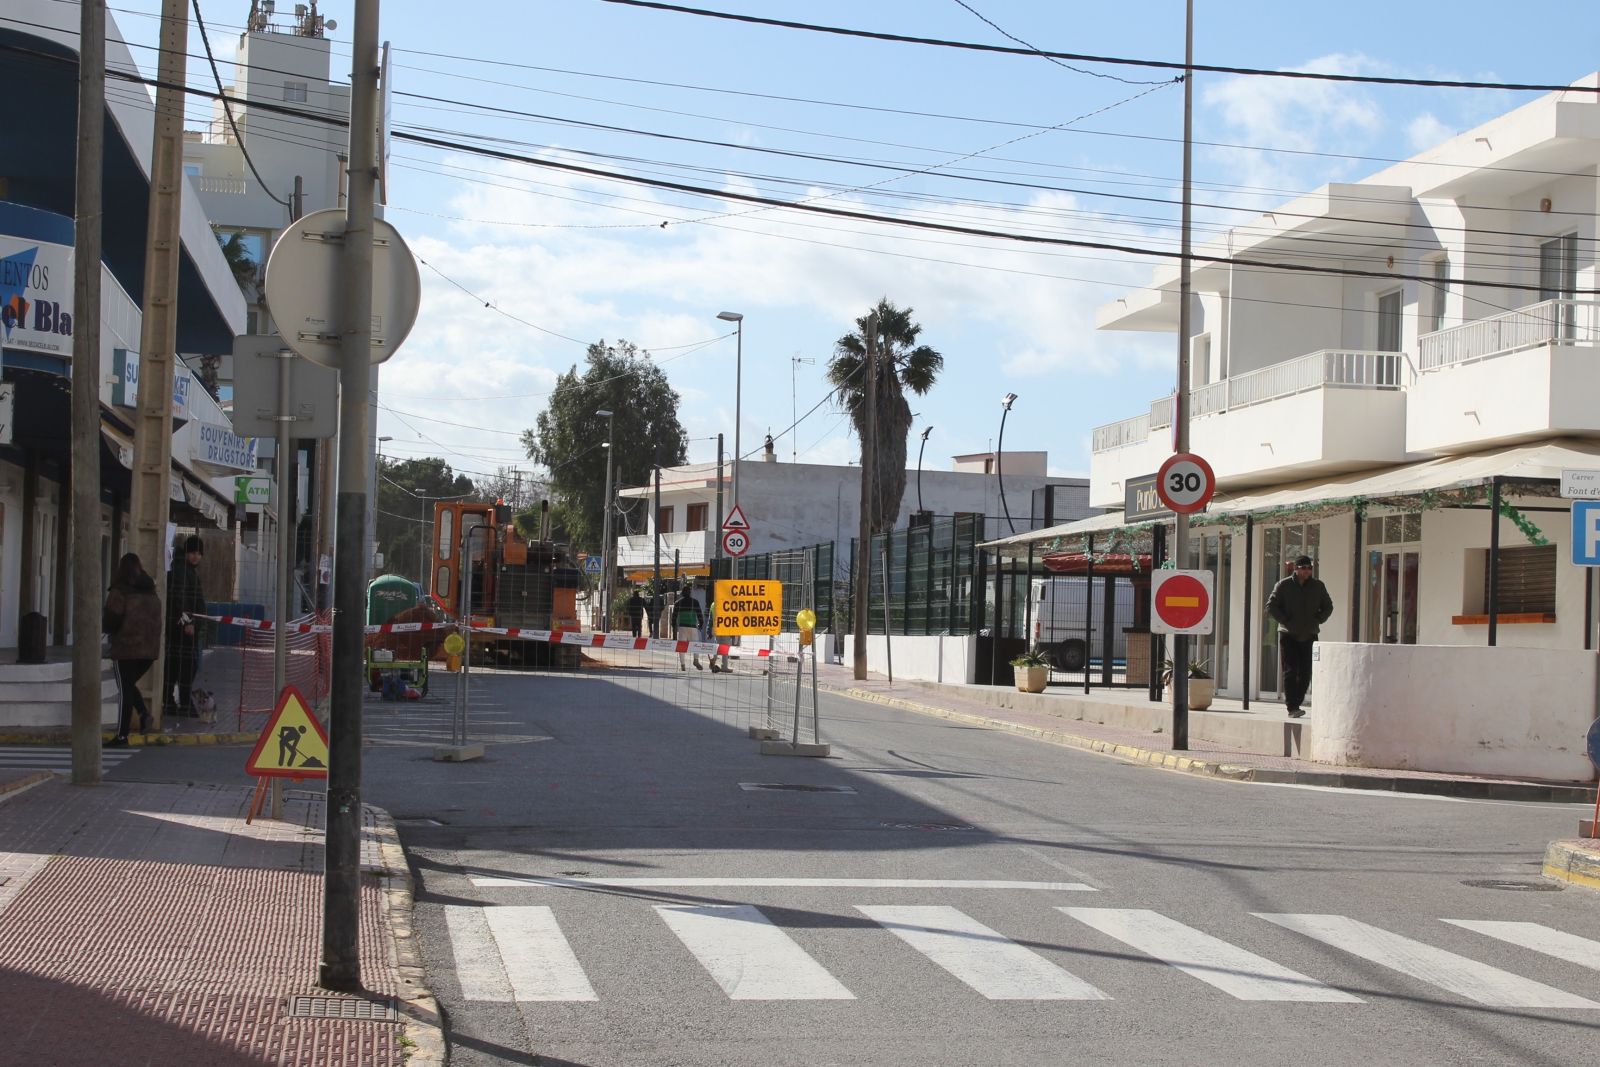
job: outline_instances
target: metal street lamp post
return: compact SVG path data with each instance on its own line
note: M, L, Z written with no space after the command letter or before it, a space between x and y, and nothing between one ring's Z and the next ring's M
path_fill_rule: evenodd
M596 415L605 418L608 423L608 439L604 446L607 450L606 475L604 495L603 537L602 546L601 616L603 628L609 631L611 600L613 546L611 536L612 493L614 460L614 413L609 410L596 410Z
M922 433L918 459L916 485L917 483L918 509L919 513L923 511L923 503L921 485L921 478L923 455L928 438L933 428L930 424Z
M1013 403L1017 398L1016 394L1008 392L1002 399L1003 411L1000 427L995 459L997 478L1001 503L1010 532L1015 533L1014 525L1011 519L1006 501L1002 470L1003 440L1005 422Z
M736 379L734 443L732 474L732 507L738 510L740 503L741 440L740 435L742 380L742 329L743 313L724 311L716 315L719 320L736 323ZM739 570L739 557L735 556L731 561L731 576L737 578ZM723 531L717 530L716 535L720 540Z

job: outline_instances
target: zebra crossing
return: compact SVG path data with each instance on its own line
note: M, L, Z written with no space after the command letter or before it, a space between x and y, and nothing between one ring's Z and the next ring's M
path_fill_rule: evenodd
M783 929L757 905L744 904L650 905L657 923L646 922L696 961L731 1001L846 1001L873 996L873 991L849 988L810 953L802 941L807 931ZM889 962L895 940L981 997L993 1001L1106 1001L1113 996L1022 943L949 905L850 905L877 928L863 926L864 936L889 935L873 956ZM557 909L549 905L447 905L444 912L462 997L468 1001L518 1003L599 1001L601 993L580 960L580 951L562 931ZM1168 966L1237 1001L1355 1005L1366 999L1150 909L1058 906L1063 942L1099 951L1108 940ZM1343 915L1251 913L1251 917L1467 1002L1501 1008L1600 1011L1600 1002ZM1484 937L1485 948L1497 941L1591 970L1600 970L1600 942L1536 923L1445 918L1437 921ZM1588 989L1588 980L1574 973L1574 984Z
M72 766L71 746L14 745L10 746L0 746L0 768L35 770L47 770L60 773L70 773ZM108 772L139 753L137 748L102 749L102 772Z

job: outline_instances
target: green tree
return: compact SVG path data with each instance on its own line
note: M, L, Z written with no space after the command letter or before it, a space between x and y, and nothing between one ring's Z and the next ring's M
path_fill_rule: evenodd
M582 374L576 365L559 377L546 409L537 416L536 428L523 431L522 442L530 458L546 467L556 524L567 532L573 548L598 552L602 543L607 440L615 442L613 487L645 484L655 465L672 466L686 462L688 437L677 416L680 397L646 352L620 338L614 346L601 341L589 345ZM613 411L613 427L596 411Z
M435 501L441 499L457 500L477 498L477 490L469 478L454 473L444 460L433 457L399 460L382 457L378 472L376 502L376 542L384 561L377 573L400 574L422 582L430 561Z
M870 522L875 533L891 528L896 519L906 484L907 437L913 417L904 391L922 395L930 390L945 362L941 354L929 346L916 344L922 328L911 319L913 308L899 309L883 297L874 309L878 317L876 347L877 378L873 494ZM849 413L859 440L865 441L866 415L865 341L870 314L856 320L856 330L840 338L828 366L828 380L839 389L839 404Z

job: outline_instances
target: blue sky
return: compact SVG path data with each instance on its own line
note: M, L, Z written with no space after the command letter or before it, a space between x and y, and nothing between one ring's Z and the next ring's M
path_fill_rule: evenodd
M926 467L948 468L949 456L992 448L1006 391L1019 394L1004 431L1007 449L1048 451L1053 474L1086 474L1092 427L1136 414L1172 387L1176 343L1168 336L1094 332L1094 309L1150 279L1150 258L937 234L757 208L396 142L388 216L425 262L422 319L385 371L378 428L390 456L438 455L473 476L528 463L514 434L533 423L557 374L583 358L583 341L629 339L653 351L680 394L692 461L714 459L714 434L733 436L735 346L718 311L744 313L743 445L747 455L827 396L823 373L834 342L881 295L910 308L947 364L933 391L912 401L915 434L932 424ZM1175 248L1183 90L1107 79L1165 81L1170 71L1082 64L1085 74L1039 59L869 41L577 0L439 5L393 0L382 8L382 36L396 48L395 127L552 159L860 211L1167 249ZM1203 0L1196 4L1197 63L1490 81L1567 83L1600 66L1600 4L1554 2L1434 4L1348 1L1335 5ZM1196 191L1198 225L1236 219L1332 180L1354 180L1533 97L1496 90L1397 88L1199 74L1195 91ZM1181 61L1182 0L1127 0L1116 5L1008 0L705 0L703 7L812 23L982 43L1009 44L983 17L1040 49ZM859 451L842 412L826 403L777 444L780 459L845 464ZM159 0L113 0L112 11L129 42L154 43ZM247 2L202 3L220 59L230 58ZM335 21L335 71L347 77L351 3L320 5ZM191 63L191 83L210 83L203 61Z

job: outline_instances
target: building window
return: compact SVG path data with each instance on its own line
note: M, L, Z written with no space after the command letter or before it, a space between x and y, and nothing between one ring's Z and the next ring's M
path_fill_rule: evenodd
M197 162L189 162L185 161L183 165L183 170L185 175L198 178L202 175L202 165Z
M707 529L708 513L708 505L704 503L692 503L687 505L686 530L690 532L699 532Z
M1211 383L1211 334L1203 333L1191 338L1190 355L1190 388L1196 389Z
M283 89L283 98L285 102L303 103L307 101L308 91L308 83L300 81L285 81Z
M1377 337L1376 350L1383 352L1401 352L1401 330L1403 307L1403 295L1401 290L1396 289L1378 295L1377 318Z
M659 533L665 534L674 532L674 506L665 506L658 509L656 520L656 528Z
M1571 301L1575 298L1577 285L1577 234L1571 233L1541 243L1539 249L1539 280L1541 301L1559 300L1568 302L1558 306L1554 325L1558 330L1557 336L1571 339L1575 334L1575 308Z
M1447 257L1439 256L1428 261L1426 265L1426 273L1430 280L1426 285L1427 306L1428 310L1423 332L1435 332L1444 329L1445 312L1448 295L1448 282L1449 262Z
M1556 600L1557 550L1555 545L1500 548L1499 553L1497 614L1554 613ZM1469 613L1483 614L1488 612L1489 595L1488 550L1478 550L1469 557L1475 565L1482 567L1482 576L1476 587L1468 585L1481 599L1480 603L1466 605Z

